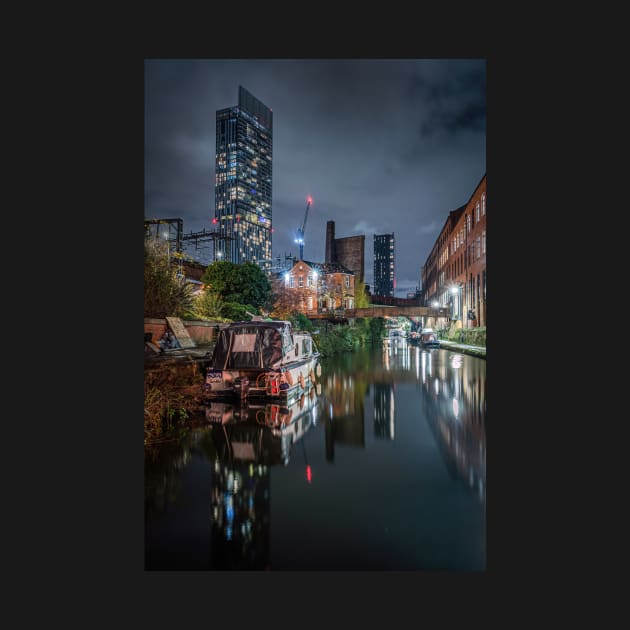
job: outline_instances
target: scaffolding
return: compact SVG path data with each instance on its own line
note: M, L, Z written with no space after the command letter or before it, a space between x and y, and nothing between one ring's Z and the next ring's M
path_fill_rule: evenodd
M183 234L183 220L179 218L168 218L166 219L144 219L145 236L166 240L169 245L169 249L176 253L178 257L187 256L192 260L208 264L216 260L217 248L217 241L227 242L236 238L218 230L204 230ZM212 260L208 260L209 241L213 243Z

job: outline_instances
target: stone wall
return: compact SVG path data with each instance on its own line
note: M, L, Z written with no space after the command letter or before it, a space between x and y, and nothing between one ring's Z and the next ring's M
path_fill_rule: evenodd
M190 336L197 345L205 345L214 341L216 337L219 325L218 323L202 321L194 321L181 320ZM167 320L158 318L144 318L144 332L152 335L151 341L154 343L158 342L168 327Z

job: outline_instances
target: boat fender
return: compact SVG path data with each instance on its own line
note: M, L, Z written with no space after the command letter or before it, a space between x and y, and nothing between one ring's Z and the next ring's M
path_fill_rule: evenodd
M303 374L300 374L299 378L299 382L302 389L304 390L305 388L305 380Z
M288 370L286 373L285 371L285 377L290 386L294 385L293 384L293 379L291 374Z
M311 368L309 375L311 382L311 384L315 384L316 382L315 375L312 369Z
M316 372L318 377L321 377L321 365L318 363L316 367Z

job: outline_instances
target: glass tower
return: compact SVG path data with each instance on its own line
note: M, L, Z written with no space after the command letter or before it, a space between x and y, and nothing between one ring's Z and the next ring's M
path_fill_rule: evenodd
M374 295L394 297L395 281L395 246L394 233L389 234L374 235Z
M253 261L266 271L271 268L272 198L272 111L240 85L238 106L216 111L216 150L215 211L213 226L217 232L214 244L214 259L238 263Z

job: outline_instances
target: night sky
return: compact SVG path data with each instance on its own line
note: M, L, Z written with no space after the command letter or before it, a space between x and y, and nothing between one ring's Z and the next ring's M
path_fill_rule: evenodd
M209 60L145 60L145 218L183 218L184 233L213 228L210 222L214 212L215 110L237 105L239 84L273 110L273 257L299 253L294 234L303 222L307 195L314 197L306 229L304 259L324 262L326 221L334 219L336 238L365 234L365 281L373 287L373 234L396 233L396 295L402 297L420 285L420 271L449 212L467 202L486 170L486 60Z

